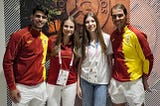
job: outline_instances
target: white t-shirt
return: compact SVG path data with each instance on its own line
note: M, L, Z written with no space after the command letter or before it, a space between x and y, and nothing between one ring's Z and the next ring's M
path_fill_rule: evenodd
M113 53L112 48L112 46L110 40L110 35L107 34L103 32L102 34L103 34L104 41L107 47L107 55L105 55L104 52L102 55L101 47L99 42L94 42L96 41L91 42L89 46L87 47L86 48L86 57L83 61L81 67L81 78L82 78L89 82L97 84L107 84L109 83L110 73L111 75L110 71L112 70L110 70L108 65L107 56L108 55Z

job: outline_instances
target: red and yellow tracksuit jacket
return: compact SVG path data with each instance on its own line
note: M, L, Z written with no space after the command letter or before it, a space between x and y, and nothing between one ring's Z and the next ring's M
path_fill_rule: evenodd
M4 72L9 89L13 90L16 89L16 83L20 83L26 85L35 85L40 83L44 81L46 76L46 72L45 65L46 57L48 42L48 37L46 36L42 33L32 29L31 26L28 26L12 34L10 38L9 42L7 46L3 61L3 66Z
M149 45L147 41L147 36L143 33L138 30L129 24L123 29L123 30L121 33L116 30L111 34L111 39L114 55L114 59L113 74L113 78L114 78L119 81L125 82L126 81L136 80L142 77L142 76L147 77L149 76L152 69L153 63L153 55L150 49Z

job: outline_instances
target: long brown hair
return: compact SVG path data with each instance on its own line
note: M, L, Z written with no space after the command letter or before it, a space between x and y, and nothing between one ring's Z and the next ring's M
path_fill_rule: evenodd
M60 28L60 29L56 38L56 42L55 40L54 44L55 42L54 46L55 44L58 48L56 49L60 49L59 48L61 45L63 41L63 36L64 36L63 32L63 28L65 21L70 20L73 22L75 27L74 32L70 37L70 41L72 42L72 50L75 56L79 56L78 53L79 41L79 37L76 31L76 23L73 17L70 16L68 17L62 21ZM52 52L56 52L57 53L52 53L56 55L58 52L58 50L56 50Z
M87 13L84 17L83 24L83 28L82 43L82 50L81 51L83 60L86 56L86 52L85 54L86 48L86 46L88 46L91 40L90 36L88 35L90 34L87 29L85 23L87 22L85 22L87 18L87 17L91 16L89 17L93 17L96 23L96 27L97 25L95 32L97 37L98 43L99 41L101 46L102 52L102 53L106 54L107 47L106 47L103 37L101 28L98 20L96 16L93 12L91 12Z

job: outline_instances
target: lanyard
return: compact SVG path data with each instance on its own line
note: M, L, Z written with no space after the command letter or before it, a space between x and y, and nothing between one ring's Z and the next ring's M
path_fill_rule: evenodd
M90 43L87 50L88 52L88 54L90 65L92 60L93 62L93 59L90 54L94 51L88 50L92 47L90 46L94 46ZM95 59L96 58L95 64L97 64L98 60L98 44L99 46L98 40L95 45L96 47Z
M62 68L62 58L61 53L61 49L60 47L58 55L59 57L59 63L61 66ZM72 67L73 66L74 54L72 52L72 57L70 63L70 65L68 66Z

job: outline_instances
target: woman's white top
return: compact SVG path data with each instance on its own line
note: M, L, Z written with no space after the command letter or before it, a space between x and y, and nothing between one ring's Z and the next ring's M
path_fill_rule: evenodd
M108 84L109 82L110 74L111 74L108 63L107 58L107 55L108 55L113 53L112 48L112 46L110 40L110 35L107 34L103 32L102 34L103 34L104 41L107 47L107 54L102 53L101 47L99 42L93 41L91 42L89 46L86 47L86 57L83 61L81 67L81 78L82 78L87 81L91 83L100 84Z

